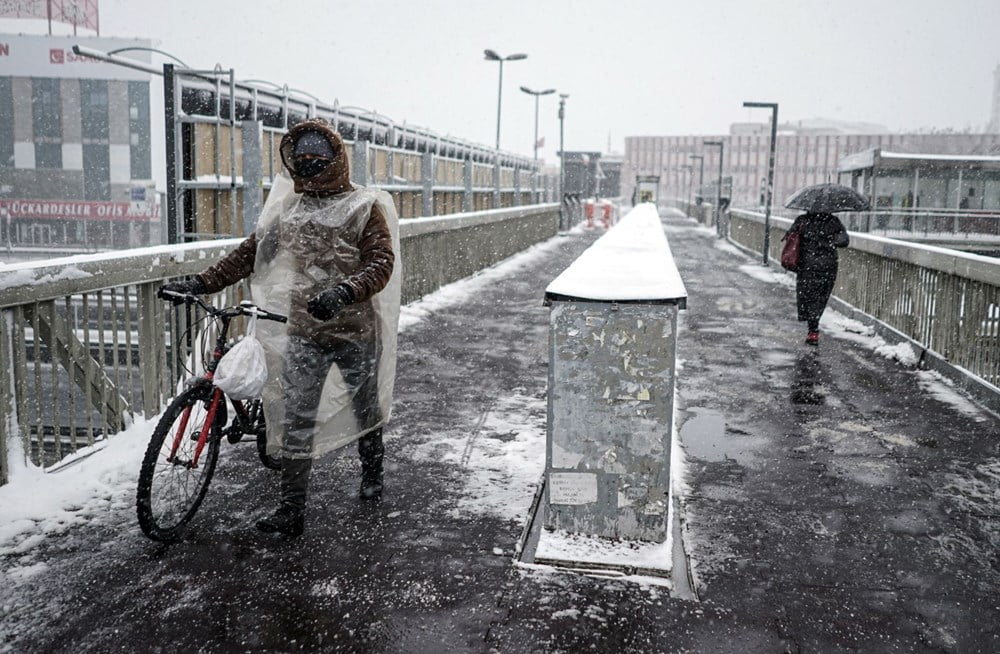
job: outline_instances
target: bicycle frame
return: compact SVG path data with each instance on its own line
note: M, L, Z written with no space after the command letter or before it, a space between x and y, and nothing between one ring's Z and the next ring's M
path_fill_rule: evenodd
M186 429L192 407L188 406L184 410L179 427L173 441L170 455L167 460L178 465L186 465L190 468L197 468L198 461L208 440L208 436L211 432L220 403L225 394L218 388L213 386L213 390L207 415L203 426L191 462L180 462L176 460L176 454ZM222 311L211 315L222 321L222 328L219 332L213 352L211 360L207 362L205 375L198 379L211 383L219 362L228 349L226 342L231 316ZM230 400L238 410L246 414L246 410L242 402Z
M185 465L192 469L196 468L213 427L219 407L225 396L224 392L213 384L214 375L220 361L228 350L227 339L231 320L238 315L247 315L251 310L252 304L245 302L238 308L219 310L195 296L170 293L170 295L181 298L188 303L197 303L212 317L221 322L221 328L217 336L211 359L205 364L205 374L196 379L196 383L207 383L213 387L207 414L192 459L186 462L177 460L177 454L189 420L192 406L185 407L167 461L176 465ZM242 401L230 399L240 419L249 420L249 413ZM260 310L253 306L253 311L262 317L284 322L288 320L281 315Z

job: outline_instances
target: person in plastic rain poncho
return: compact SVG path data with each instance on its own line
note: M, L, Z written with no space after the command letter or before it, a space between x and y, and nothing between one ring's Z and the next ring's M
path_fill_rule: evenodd
M266 310L288 315L287 325L270 321L258 321L256 334L265 348L269 378L263 394L269 453L281 455L281 503L273 514L256 522L259 530L297 536L302 532L308 482L314 458L357 440L362 469L361 498L379 498L382 490L383 452L382 427L389 418L395 373L396 337L399 309L398 220L392 199L386 192L351 185L347 154L340 136L323 120L310 120L293 126L281 140L280 153L291 179L284 175L276 177L255 231L232 252L194 279L169 283L163 289L196 294L214 293L250 275L254 302Z

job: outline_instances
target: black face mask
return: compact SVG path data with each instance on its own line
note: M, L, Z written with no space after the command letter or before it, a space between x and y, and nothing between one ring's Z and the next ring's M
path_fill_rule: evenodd
M328 168L332 163L330 159L316 158L299 158L294 161L294 171L297 176L305 178L310 178L319 174Z

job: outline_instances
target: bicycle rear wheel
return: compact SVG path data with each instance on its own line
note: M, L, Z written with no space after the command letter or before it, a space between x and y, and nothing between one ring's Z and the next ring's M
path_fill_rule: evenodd
M140 527L145 535L154 541L173 542L181 537L187 524L196 513L206 493L217 463L223 426L226 422L224 398L220 398L219 406L210 426L206 425L214 388L196 387L184 391L171 402L155 428L141 465L137 494L137 514ZM208 427L212 430L195 467L193 461L200 434ZM177 451L171 460L171 453L176 441ZM178 430L183 430L178 441Z

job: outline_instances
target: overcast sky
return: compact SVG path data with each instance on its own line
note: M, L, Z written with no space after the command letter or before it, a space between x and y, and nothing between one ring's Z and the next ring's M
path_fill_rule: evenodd
M607 150L608 139L617 151L627 135L727 133L731 122L766 119L767 111L742 109L743 100L779 101L782 121L823 117L883 124L893 131L931 127L981 130L989 117L994 69L1000 64L1000 0L502 0L300 0L282 2L234 0L101 0L101 35L149 37L194 67L235 67L238 78L261 78L304 89L322 98L374 109L390 117L490 145L495 141L498 63L483 60L483 49L528 53L528 60L505 63L501 147L531 154L534 104L518 87L553 88L568 94L565 130L566 149ZM559 141L556 95L541 99L539 131L547 143L541 154L551 162Z

